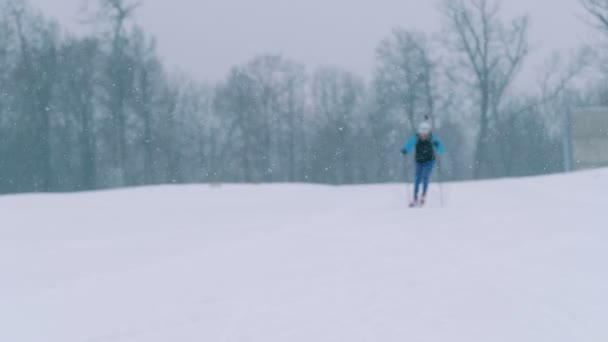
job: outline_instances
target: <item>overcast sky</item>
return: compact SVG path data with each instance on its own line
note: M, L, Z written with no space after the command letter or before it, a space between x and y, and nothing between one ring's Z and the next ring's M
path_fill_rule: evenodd
M379 41L389 33L391 28L398 26L413 28L430 32L439 29L441 24L436 10L437 0L170 0L146 0L136 17L138 23L158 38L159 50L168 65L195 75L198 79L217 80L223 77L231 66L242 63L258 53L280 53L287 57L303 62L311 68L321 64L337 65L353 70L366 77L370 76L374 66L374 51ZM589 30L576 15L581 13L577 0L504 0L503 5L504 14L530 13L532 20L532 41L537 50L528 64L527 72L531 73L552 50L568 50L579 46ZM82 0L29 0L33 4L75 31L83 29L77 24Z

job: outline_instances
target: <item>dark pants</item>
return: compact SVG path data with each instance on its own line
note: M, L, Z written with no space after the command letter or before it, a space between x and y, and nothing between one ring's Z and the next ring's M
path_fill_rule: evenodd
M423 196L425 196L428 190L429 183L430 179L435 163L435 161L429 161L427 162L417 162L416 165L415 188L414 189L414 198L417 199L421 183L423 188Z

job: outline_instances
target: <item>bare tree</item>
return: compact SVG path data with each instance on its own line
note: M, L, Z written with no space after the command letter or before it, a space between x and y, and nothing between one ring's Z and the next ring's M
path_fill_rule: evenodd
M16 158L12 152L12 135L8 132L15 131L8 128L14 124L15 114L10 105L14 88L11 83L11 73L14 62L15 48L14 44L15 38L12 21L8 14L8 5L0 1L0 104L0 169L4 171L0 175L0 193L5 193L14 190L14 170L15 164L12 159Z
M269 151L258 139L265 136L267 132L259 110L259 103L254 92L255 82L242 68L233 68L226 81L218 86L214 103L214 111L223 118L224 136L220 138L223 146L218 147L217 155L221 157L218 163L222 166L220 171L222 180L233 180L249 182L261 181L263 177L258 169L259 161Z
M134 60L128 53L128 46L129 42L125 28L127 21L133 17L136 10L142 3L137 0L97 0L96 20L109 23L111 27L110 47L105 63L105 70L103 74L104 104L111 118L110 133L113 149L112 158L114 162L114 174L118 179L112 181L120 184L131 183L126 172L127 154L129 142L127 128L128 115L127 106L134 82Z
M75 135L76 144L74 143L77 156L72 157L80 167L77 173L78 179L73 182L76 188L80 190L94 189L98 186L97 179L98 168L97 159L97 135L95 115L95 103L98 60L99 51L99 41L94 38L85 38L81 39L71 39L63 44L60 50L60 73L55 81L61 93L57 100L60 111L69 118L64 125L66 132L62 135L66 136Z
M603 38L608 38L608 0L579 0L582 6L589 16L591 18L584 18L584 20L602 34ZM606 54L604 49L595 49L599 54L595 57L599 57L600 62L598 68L604 75L608 75L608 63L606 63ZM599 44L604 48L605 48L605 44Z
M144 0L84 0L82 11L86 16L84 21L91 23L98 23L100 22L110 24L112 28L111 31L115 41L123 31L126 21L131 18L136 10L142 6ZM94 9L90 10L91 5Z
M154 40L148 42L142 30L136 29L132 38L132 52L134 59L134 84L129 101L136 117L141 124L137 136L143 150L143 176L137 181L143 184L153 184L155 177L155 171L157 163L155 161L155 150L158 146L157 138L155 130L158 109L163 107L166 103L157 103L167 83L165 79L164 69L156 53L156 44Z
M460 68L457 76L463 83L468 85L475 97L479 121L479 130L475 150L473 175L476 179L484 176L484 167L488 163L490 138L492 131L492 120L501 106L505 94L515 77L529 51L528 38L528 30L529 20L527 16L515 17L509 24L505 25L499 16L500 8L499 1L487 0L444 0L441 9L445 19L447 44L460 55L457 64Z
M429 45L424 34L400 29L395 29L390 37L382 41L376 52L378 63L374 83L377 100L385 110L396 112L397 117L404 113L411 131L415 130L416 123L424 116L433 116L435 109L435 97L433 84L435 76L435 64L432 60Z
M364 86L362 81L352 73L331 67L327 67L318 69L313 77L312 89L315 133L313 151L313 157L316 180L338 184L351 183L354 179L354 161L356 157L355 151L360 142L356 141L355 123L360 120L357 115L362 103L364 94Z
M265 153L260 160L260 169L267 169L267 180L278 181L286 181L295 176L295 166L289 166L292 160L289 154L291 149L295 150L297 137L302 136L299 134L301 127L295 124L302 117L303 85L305 79L302 66L279 55L263 55L253 58L243 69L254 82L253 92L258 100L259 121L262 125L264 133L258 137L258 141L264 146Z
M22 135L20 143L25 147L23 165L27 171L23 174L31 177L33 191L49 191L52 187L53 178L52 171L51 138L51 108L55 78L57 70L57 48L58 34L55 26L47 23L29 10L25 3L19 0L13 0L8 3L9 9L14 25L19 47L19 53L15 77L13 81L19 93L19 100L16 104L22 115Z
M240 156L241 170L245 170L245 179L259 181L293 181L303 174L302 168L297 165L301 160L304 139L303 122L306 99L305 88L306 76L301 65L277 55L262 55L254 58L243 66L233 69L226 83L218 88L216 103L216 109L228 124L227 132L234 137L228 139L232 147L247 152L231 154Z
M185 152L186 161L182 166L182 172L191 182L212 182L216 180L220 156L217 155L219 146L224 143L224 130L226 126L223 125L222 118L215 115L213 109L214 89L206 84L199 84L184 76L176 82L180 86L174 86L178 91L179 95L177 99L176 107L174 111L182 123L179 132L183 142L177 147Z
M584 8L591 16L594 20L598 28L604 31L608 31L608 0L579 0L581 4Z
M294 182L299 180L303 180L303 173L304 165L303 161L305 140L305 134L304 119L306 112L306 95L307 77L303 66L297 63L285 60L282 64L282 79L279 86L277 108L279 112L278 129L278 135L277 139L279 140L278 153L279 163L286 165L286 169L282 171L283 181Z

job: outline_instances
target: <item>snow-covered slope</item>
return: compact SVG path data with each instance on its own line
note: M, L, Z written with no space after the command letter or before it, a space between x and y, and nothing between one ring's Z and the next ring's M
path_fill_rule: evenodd
M0 197L0 342L92 342L351 341L424 341L443 342L500 341L537 342L608 341L608 169L559 176L444 185L446 207L440 207L437 185L428 209L406 209L406 185L339 187L294 185L224 186L172 186L69 195L30 195Z

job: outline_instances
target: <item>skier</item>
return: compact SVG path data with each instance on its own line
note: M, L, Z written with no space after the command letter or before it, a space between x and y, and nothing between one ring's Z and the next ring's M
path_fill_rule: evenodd
M438 155L444 154L444 147L440 140L432 134L432 128L430 123L424 121L419 125L417 134L409 139L401 151L405 155L415 150L416 170L414 192L414 198L409 207L422 206L425 204L430 178ZM422 184L422 195L419 199L419 191Z

